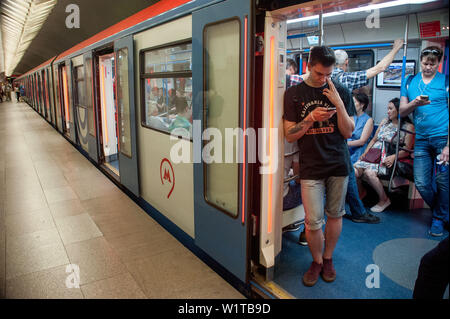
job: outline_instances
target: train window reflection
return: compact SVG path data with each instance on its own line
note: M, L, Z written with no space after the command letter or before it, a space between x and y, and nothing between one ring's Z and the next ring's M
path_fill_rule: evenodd
M192 69L191 61L192 55L192 43L186 43L178 45L167 47L146 52L145 55L145 68L144 73L170 72L181 71L188 71Z
M117 51L118 60L117 63L117 103L119 110L119 134L120 138L119 140L121 153L131 158L131 139L130 118L129 95L128 70L128 48L123 48Z
M205 89L206 93L204 99L205 129L211 128L219 130L224 137L226 128L239 128L239 102L240 96L239 92L240 68L240 23L237 18L205 27L204 33L205 55ZM225 163L212 161L211 163L205 163L205 197L207 202L234 217L238 215L238 163Z
M85 95L84 90L85 92L84 85L84 67L82 64L81 66L75 67L74 70L75 83L76 85L75 102L76 106L82 107L86 107L84 99Z
M95 135L94 110L93 103L93 89L92 80L93 82L92 73L92 59L91 57L87 57L86 59L85 57L85 70L86 98L85 102L88 109L88 126L89 132L92 136L96 136Z

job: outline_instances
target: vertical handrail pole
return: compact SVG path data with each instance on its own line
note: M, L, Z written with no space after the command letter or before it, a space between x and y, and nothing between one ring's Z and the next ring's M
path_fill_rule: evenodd
M322 46L323 44L323 14L324 13L320 12L319 17L319 46Z
M404 37L403 52L402 66L401 81L401 87L403 87L405 80L406 66L407 52L408 38L409 18L409 14L407 14L406 21ZM399 146L400 142L401 126L401 119L400 112L398 112L398 124L396 140L396 147L395 160L393 165L388 188L389 192L391 192L392 188L392 183L397 165L398 160Z

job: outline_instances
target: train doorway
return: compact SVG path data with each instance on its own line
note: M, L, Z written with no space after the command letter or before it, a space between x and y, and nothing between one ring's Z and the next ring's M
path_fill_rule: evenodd
M98 56L98 86L97 91L99 99L99 111L100 151L100 163L110 172L117 177L120 177L118 150L117 113L115 99L115 88L114 84L115 76L115 60L114 53L104 54L105 55Z
M287 211L283 210L283 186L295 180L286 178L284 165L289 154L284 151L284 133L272 135L262 147L262 153L268 154L273 164L278 161L278 169L272 174L261 175L261 191L257 239L252 238L257 247L252 252L252 278L270 297L307 299L316 298L411 298L421 257L445 237L432 237L429 233L432 215L430 210L423 206L417 209L410 195L415 191L413 180L392 192L385 186L385 191L392 203L383 213L371 212L381 219L380 224L354 221L349 213L342 220L342 230L333 253L333 261L337 276L335 282L329 283L321 279L312 287L307 287L301 282L313 259L309 247L300 244L300 235L304 229L303 220L296 220L295 210L291 210L292 219L286 219ZM394 40L406 38L408 42L407 48L394 54L388 66L358 91L367 95L371 103L373 121L377 127L387 116L387 106L390 99L399 98L402 81L398 67L403 56L405 63L402 67L406 73L419 74L420 50L431 45L440 45L444 50L448 32L442 31L438 37L431 39L424 37L422 31L416 27L439 22L447 27L448 19L444 15L447 11L440 2L432 1L428 4L399 4L387 2L376 14L380 21L380 28L369 28L367 22L375 13L366 12L367 6L359 5L352 1L342 1L340 7L336 8L332 1L321 1L320 5L305 3L265 13L264 17L259 17L256 33L264 42L263 49L256 53L255 74L263 74L260 92L256 90L256 99L261 95L262 114L261 127L273 129L283 132L283 98L285 90L286 59L297 57L300 65L300 76L306 73L304 62L312 46L325 45L336 50L345 50L348 55L348 72L368 70L389 54L393 49ZM366 197L361 200L368 213L379 198L375 191L368 184ZM378 286L368 282L374 272L382 283ZM300 205L297 213L304 215L304 207ZM296 221L300 222L300 227L284 228L290 225L295 226ZM395 71L397 77L391 79L388 74ZM278 149L274 154L267 153L272 149ZM299 153L301 166L304 154Z

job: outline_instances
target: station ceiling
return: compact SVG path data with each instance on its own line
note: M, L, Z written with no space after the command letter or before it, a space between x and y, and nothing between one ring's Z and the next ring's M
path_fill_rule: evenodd
M42 26L42 27L30 44L20 61L15 68L13 74L21 74L44 62L75 45L139 11L158 2L159 0L58 0ZM78 5L80 16L80 24L79 28L67 28L66 23L66 18L74 11L68 10L66 13L66 8L72 4ZM5 46L5 38L3 35L5 31L0 22L1 33L0 38ZM5 20L5 6L0 6L1 19ZM25 2L32 2L43 3L47 0L22 0ZM0 63L0 73L4 71L4 63ZM2 58L3 52L0 52L0 58Z

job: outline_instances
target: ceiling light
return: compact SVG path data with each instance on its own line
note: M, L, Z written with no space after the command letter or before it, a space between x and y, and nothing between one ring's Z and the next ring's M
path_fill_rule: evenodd
M287 22L288 24L293 23L305 21L317 19L319 18L319 15L314 15L312 16L304 17L295 19L287 20ZM342 15L344 13L340 12L332 12L323 14L323 15L324 18L338 15Z
M438 0L397 0L395 1L391 1L383 3L364 6L341 11L339 12L333 12L327 13L323 15L324 18L339 15L346 13L353 13L378 9L402 5L415 4L423 4L436 1ZM319 15L312 15L314 16L302 17L300 18L287 20L287 24L293 23L300 22L317 19L319 18Z
M31 42L41 29L51 11L56 4L58 0L2 0L0 7L0 17L4 64L3 67L7 76L11 75L23 56Z
M397 1L393 1L377 4L369 5L361 7L359 7L347 10L343 10L344 13L353 13L365 11L372 11L372 10L385 8L397 6L401 5L422 4L423 4L436 1L438 0L395 0Z

